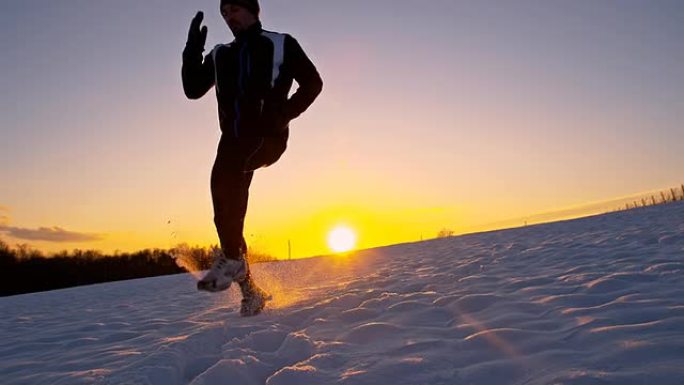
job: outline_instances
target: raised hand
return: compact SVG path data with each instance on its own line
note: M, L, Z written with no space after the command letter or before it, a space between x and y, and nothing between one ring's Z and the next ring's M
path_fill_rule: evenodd
M205 44L208 30L206 26L200 28L203 18L203 12L199 10L192 20L190 25L186 47L202 52Z

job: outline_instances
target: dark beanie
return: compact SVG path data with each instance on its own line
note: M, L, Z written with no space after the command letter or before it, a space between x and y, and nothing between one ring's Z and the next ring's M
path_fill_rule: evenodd
M259 0L221 0L220 5L221 9L225 4L233 4L242 6L252 13L256 16L258 16L260 11L260 7L258 1Z

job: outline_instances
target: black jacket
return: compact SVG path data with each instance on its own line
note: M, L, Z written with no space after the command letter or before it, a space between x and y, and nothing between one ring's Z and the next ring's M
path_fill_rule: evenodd
M202 58L203 47L193 47L187 44L183 54L182 77L185 95L191 99L197 99L203 96L212 86L216 86L216 93L220 126L223 134L235 137L280 136L287 138L289 128L288 123L307 109L322 90L322 80L315 67L296 40L290 35L263 30L258 22L237 36L233 43L216 45L211 52ZM300 85L294 94L288 97L294 79Z

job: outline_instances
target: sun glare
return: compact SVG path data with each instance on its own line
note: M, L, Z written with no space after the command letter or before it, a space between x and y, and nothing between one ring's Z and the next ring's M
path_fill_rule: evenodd
M332 251L337 252L344 252L352 250L356 244L356 235L354 231L348 227L344 226L338 226L331 231L328 235L328 245Z

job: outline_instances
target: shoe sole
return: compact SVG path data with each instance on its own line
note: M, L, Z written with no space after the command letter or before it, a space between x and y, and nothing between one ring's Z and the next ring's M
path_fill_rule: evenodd
M216 286L215 281L211 281L207 282L206 282L201 281L197 282L197 290L215 293L224 291L231 287L232 281L231 281L226 284L222 286Z
M214 281L197 281L197 290L201 291L205 291L214 293L224 291L228 289L231 285L233 281L238 282L238 283L246 279L246 273L243 269L239 275L234 277L233 279L223 286L216 286Z

